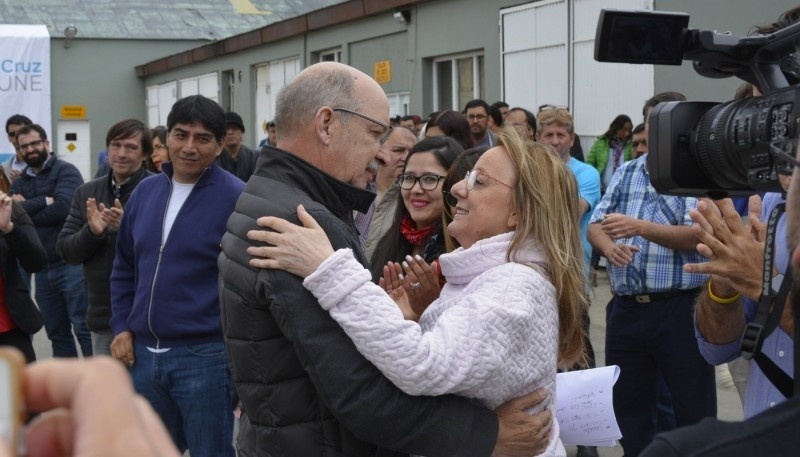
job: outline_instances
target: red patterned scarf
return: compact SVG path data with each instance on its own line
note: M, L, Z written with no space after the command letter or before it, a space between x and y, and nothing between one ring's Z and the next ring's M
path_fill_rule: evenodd
M402 217L400 228L401 235L410 243L415 246L425 246L431 238L438 230L438 224L434 224L426 228L421 229L417 229L415 223L407 212Z

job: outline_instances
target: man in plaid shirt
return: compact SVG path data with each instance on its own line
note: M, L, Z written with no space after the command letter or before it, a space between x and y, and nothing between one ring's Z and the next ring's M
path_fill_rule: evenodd
M697 199L658 194L650 183L646 162L648 153L618 168L590 220L589 240L609 261L608 269L613 295L607 309L606 348L606 365L619 365L622 373L614 388L614 409L623 436L621 442L626 456L636 456L654 438L657 397L657 383L659 375L663 376L671 392L677 427L694 424L704 417L716 415L716 398L714 370L702 357L698 350L693 331L693 304L701 286L705 283L706 276L683 272L683 264L703 262L704 258L696 251L697 240L691 229L690 210L696 207ZM661 102L675 99L660 93L646 103L645 109Z

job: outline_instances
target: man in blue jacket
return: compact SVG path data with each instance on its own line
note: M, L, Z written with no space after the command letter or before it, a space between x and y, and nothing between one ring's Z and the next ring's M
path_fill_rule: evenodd
M56 250L56 241L68 215L71 202L76 189L84 182L77 168L70 163L59 159L51 153L46 131L36 123L19 129L16 134L17 143L27 165L24 171L13 183L9 192L13 200L19 202L32 219L39 237L48 254L48 265L36 274L35 298L44 319L45 327L55 357L74 357L78 355L73 332L79 343L84 357L92 355L91 336L85 322L88 300L82 269L78 266L66 264Z
M215 160L222 150L226 130L225 113L218 104L203 96L190 96L176 102L167 118L169 162L162 165L163 173L145 179L136 188L128 201L117 236L117 252L111 277L112 329L116 336L111 345L112 355L128 366L137 392L149 400L169 431L176 445L182 452L188 449L193 457L236 455L232 446L233 412L231 401L232 383L220 328L217 257L227 221L244 186L243 182L220 167Z

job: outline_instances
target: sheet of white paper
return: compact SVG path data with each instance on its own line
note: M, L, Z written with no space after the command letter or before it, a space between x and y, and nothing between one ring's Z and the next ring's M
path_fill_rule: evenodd
M566 445L613 446L621 436L613 409L612 393L614 383L619 379L619 366L613 365L599 368L559 373L556 379L556 417L559 423L562 443Z

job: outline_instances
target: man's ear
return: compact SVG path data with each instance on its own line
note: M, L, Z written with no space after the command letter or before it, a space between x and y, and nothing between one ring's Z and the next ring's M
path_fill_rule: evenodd
M334 114L333 109L327 106L323 106L316 111L313 122L315 133L322 143L326 145L329 145L332 139L332 129Z

